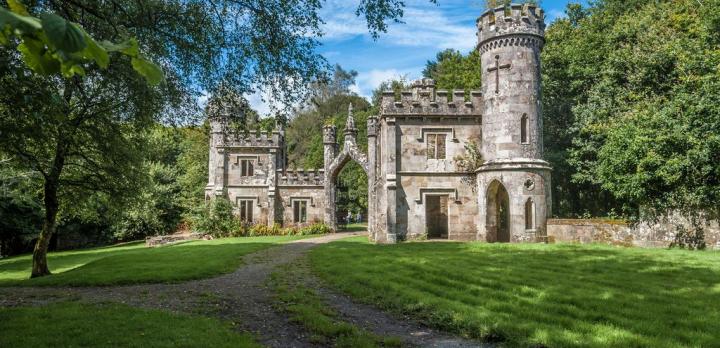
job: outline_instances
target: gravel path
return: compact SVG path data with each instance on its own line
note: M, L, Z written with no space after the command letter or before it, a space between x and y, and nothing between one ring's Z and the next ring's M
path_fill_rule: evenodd
M234 272L219 277L176 284L153 284L105 287L16 287L0 288L0 308L25 305L41 305L58 301L79 300L95 303L116 302L133 306L212 316L231 322L240 330L254 333L261 344L271 347L315 347L304 328L289 321L285 314L273 308L273 292L266 286L269 275L277 266L300 261L308 250L317 245L352 236L361 235L361 233L341 233L294 241L244 256L244 265ZM409 345L427 347L475 347L484 346L479 343L452 337L427 328L408 318L397 318L373 307L357 303L344 296L324 288L316 278L310 276L307 281L309 285L319 290L328 305L336 309L345 320L376 334L400 337Z

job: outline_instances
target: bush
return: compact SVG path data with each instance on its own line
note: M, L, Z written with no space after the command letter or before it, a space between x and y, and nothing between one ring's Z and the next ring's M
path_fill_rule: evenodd
M207 204L197 209L191 220L193 231L209 234L216 237L244 236L245 227L234 215L232 203L228 199L219 197L212 200Z
M232 204L227 198L216 198L209 203L197 209L191 220L193 231L203 233L209 234L215 237L244 237L267 236L285 236L308 235L325 234L333 232L328 226L322 223L314 223L308 226L302 227L291 227L283 228L277 223L270 226L261 223L252 225L248 223L240 221L234 214L234 209Z

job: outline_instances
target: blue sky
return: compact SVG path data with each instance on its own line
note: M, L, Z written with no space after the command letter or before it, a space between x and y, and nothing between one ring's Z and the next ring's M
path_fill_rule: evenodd
M323 28L324 34L319 52L332 64L339 64L346 70L355 69L358 73L357 82L353 89L358 94L367 97L384 80L403 77L411 81L420 77L426 62L434 57L438 51L448 48L457 49L464 53L470 52L476 44L475 27L475 20L482 13L484 0L439 0L437 5L425 0L406 0L406 8L402 24L392 24L387 33L382 34L378 40L373 40L368 33L365 22L355 16L355 10L360 0L327 0L321 12L325 24ZM562 16L567 3L579 1L563 0L541 0L541 6L545 11L547 24ZM249 96L250 104L263 115L269 108L256 96Z

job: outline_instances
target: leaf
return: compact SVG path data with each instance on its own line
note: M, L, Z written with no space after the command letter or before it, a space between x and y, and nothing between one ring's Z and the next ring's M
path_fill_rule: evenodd
M42 29L41 22L36 18L28 16L23 16L9 11L3 7L0 7L0 29L4 29L7 25L13 30L17 30L23 33L30 33Z
M18 47L18 51L22 53L23 60L32 70L39 74L47 75L55 73L60 70L59 62L50 55L45 48L44 44L40 41L29 38L25 38L22 43Z
M66 20L61 17L51 13L45 13L41 15L42 25L50 43L57 49L70 53L78 52L84 49L88 45L81 29L75 24Z
M75 75L85 76L85 71L81 64L74 61L67 61L62 63L61 67L61 71L63 75L67 78L69 78Z
M158 84L164 80L164 76L162 70L155 64L151 62L141 58L133 58L131 59L131 63L134 69L141 75L145 77L149 84L154 85Z
M11 11L17 14L25 16L30 16L25 6L18 0L7 0L8 5Z
M102 47L91 37L83 29L83 32L87 46L82 52L82 56L86 59L90 59L95 61L103 69L108 67L110 61L109 56L106 50Z
M120 43L115 43L105 40L104 40L99 43L100 46L108 52L117 52L122 51L131 47L132 44L130 40Z
M120 52L131 57L138 57L139 55L139 45L136 39L132 38L127 41L128 47L124 48L125 49L120 50Z

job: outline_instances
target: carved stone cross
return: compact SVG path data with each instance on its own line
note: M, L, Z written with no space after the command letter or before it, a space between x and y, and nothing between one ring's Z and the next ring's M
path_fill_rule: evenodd
M496 83L495 93L499 93L499 70L502 69L509 69L511 68L511 64L507 64L501 65L499 63L499 55L495 55L495 66L487 69L488 73L489 72L495 71L495 75Z

